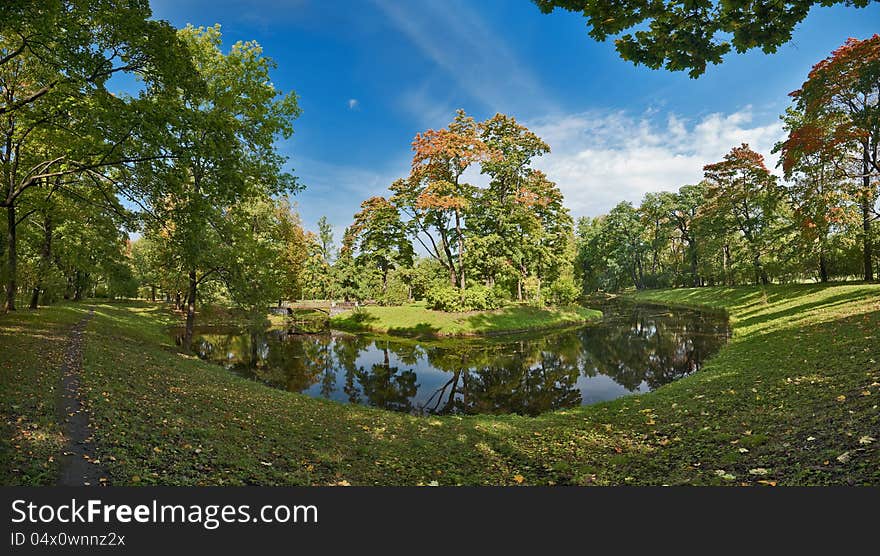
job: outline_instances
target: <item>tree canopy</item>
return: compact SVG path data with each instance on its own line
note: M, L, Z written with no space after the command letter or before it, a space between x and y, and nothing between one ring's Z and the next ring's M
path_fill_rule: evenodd
M589 36L601 42L616 35L615 46L622 59L654 69L663 68L674 71L687 71L693 79L705 73L708 64L717 64L732 50L741 53L759 47L764 53L773 53L782 45L790 41L795 26L805 18L814 5L827 6L839 4L856 7L864 7L874 0L787 0L783 2L749 2L722 0L675 0L659 1L637 0L612 1L604 0L532 0L543 12L549 13L558 8L583 14L587 21Z

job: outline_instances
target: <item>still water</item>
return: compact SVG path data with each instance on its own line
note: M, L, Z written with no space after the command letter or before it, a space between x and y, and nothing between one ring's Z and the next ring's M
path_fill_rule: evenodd
M729 338L730 330L726 316L717 313L617 302L599 305L605 316L602 320L579 328L498 339L425 341L378 339L370 336L339 333L301 334L280 330L196 327L193 347L201 358L223 365L228 370L274 387L347 403L365 404L392 410L421 414L462 413L517 413L531 416L552 410L613 399L631 393L646 392L700 369L705 359L715 353ZM174 332L179 342L181 331Z

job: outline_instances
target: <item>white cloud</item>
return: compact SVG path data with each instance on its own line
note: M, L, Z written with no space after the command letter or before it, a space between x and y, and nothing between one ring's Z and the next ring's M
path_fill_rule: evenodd
M360 104L358 99L352 98L347 101L347 103L349 110L354 110L358 109Z
M637 204L646 192L667 190L674 191L683 185L699 182L703 175L702 166L719 160L733 147L745 142L765 157L768 168L775 169L776 159L770 152L775 142L783 138L782 124L776 120L756 122L751 106L730 114L714 113L692 121L671 113L664 118L658 113L635 115L624 111L608 112L588 112L532 121L526 124L551 146L552 152L537 160L534 165L558 183L574 216L594 216L606 212L618 202L626 200Z

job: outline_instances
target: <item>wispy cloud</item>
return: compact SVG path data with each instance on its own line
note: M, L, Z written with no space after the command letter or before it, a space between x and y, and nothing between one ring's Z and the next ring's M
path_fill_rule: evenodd
M475 10L462 0L425 0L421 2L401 2L394 0L373 0L396 29L400 32L432 63L443 71L446 77L490 111L509 112L528 109L543 113L551 112L553 107L548 94L523 62L502 38L492 31Z
M776 159L770 152L774 143L784 137L781 123L776 120L757 122L750 106L729 114L713 113L692 121L671 113L664 115L656 113L636 115L623 111L607 112L595 111L530 121L526 124L552 146L553 152L536 161L535 165L546 172L550 178L558 183L574 216L594 216L606 212L617 203L624 200L638 203L646 192L666 190L673 191L684 185L698 182L703 176L702 168L706 164L720 160L731 148L745 142L765 156L768 168L775 169Z

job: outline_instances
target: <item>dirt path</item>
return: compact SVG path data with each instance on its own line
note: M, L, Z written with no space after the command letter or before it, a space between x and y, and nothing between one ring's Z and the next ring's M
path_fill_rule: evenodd
M78 322L71 331L62 366L62 417L65 421L65 433L67 444L61 463L61 470L58 482L58 486L96 486L108 483L106 473L96 458L92 436L89 426L89 416L81 401L80 382L83 357L83 337L85 328L95 312L91 309L88 315Z

